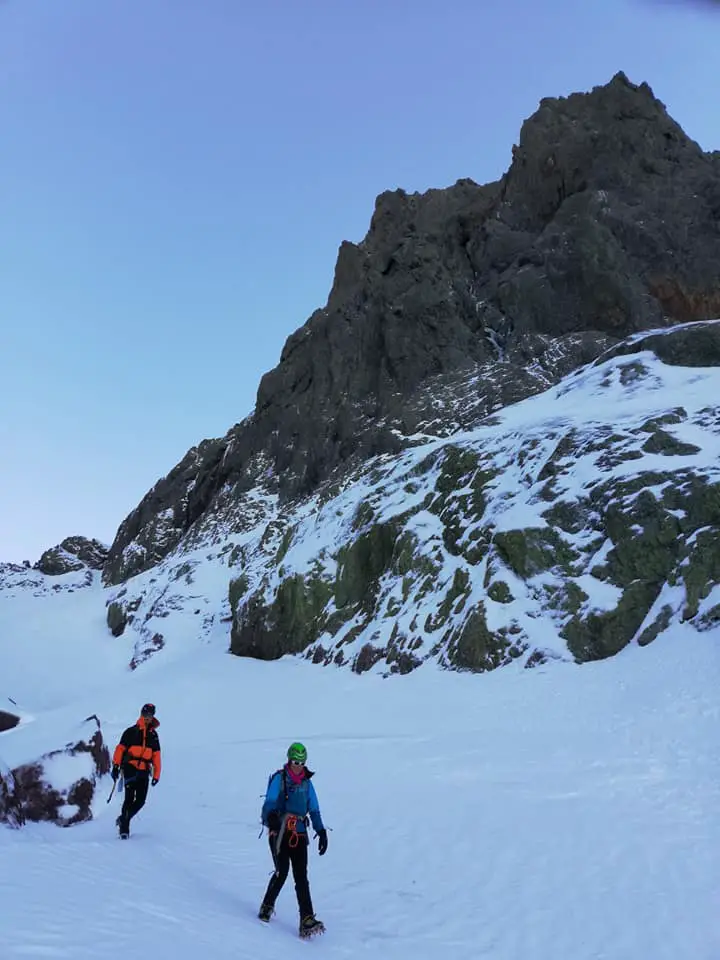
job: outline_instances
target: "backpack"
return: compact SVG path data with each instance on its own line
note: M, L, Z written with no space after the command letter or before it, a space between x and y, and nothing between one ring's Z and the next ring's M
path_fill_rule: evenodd
M285 803L287 803L288 799L287 774L285 768L283 767L270 774L268 780L265 796L267 796L272 779L278 774L281 774L282 780L282 794L284 795Z

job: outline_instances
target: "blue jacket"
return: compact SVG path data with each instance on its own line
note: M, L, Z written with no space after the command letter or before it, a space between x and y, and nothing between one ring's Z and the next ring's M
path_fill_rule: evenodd
M300 784L295 784L285 768L274 772L269 781L261 815L263 824L267 826L268 815L274 810L281 817L286 814L296 815L298 820L296 829L298 833L303 833L307 830L305 819L308 815L316 832L324 829L316 793L311 780L313 773L306 768L304 777Z

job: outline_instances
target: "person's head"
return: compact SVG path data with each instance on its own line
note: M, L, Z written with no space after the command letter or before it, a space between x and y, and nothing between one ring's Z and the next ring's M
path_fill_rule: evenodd
M294 769L298 770L304 766L307 760L307 751L304 745L298 742L294 742L289 746L287 753L287 758L289 763Z
M140 716L144 719L146 723L150 723L155 717L156 708L153 703L145 703L142 707L140 712Z

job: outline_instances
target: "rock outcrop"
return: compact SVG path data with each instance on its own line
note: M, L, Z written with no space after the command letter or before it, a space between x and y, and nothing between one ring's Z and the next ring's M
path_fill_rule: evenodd
M22 801L18 785L12 772L6 764L0 760L0 822L15 828L19 828L25 824L25 818L23 810Z
M646 350L650 351L666 364L693 367L705 367L720 366L720 323L695 323L688 325L683 325L666 332L634 337L630 342L621 344L608 351L603 359L640 352Z
M0 733L4 732L13 728L18 725L20 718L16 715L0 709Z
M299 511L289 506L243 547L245 562L228 590L232 614L231 649L235 654L269 660L300 652L317 663L347 665L356 671L407 672L427 660L480 673L517 660L533 667L550 657L573 657L578 663L612 656L632 642L645 646L670 626L707 631L720 627L720 359L708 348L720 336L720 321L636 338L615 356L585 368L532 402L491 418L473 431L419 447L360 470L329 497L310 497ZM693 361L706 349L709 361L703 368ZM687 359L685 372L674 364L680 355ZM674 365L661 361L667 351Z
M221 439L204 441L154 487L120 527L103 570L106 583L117 584L159 562L197 525L219 516L257 483L287 499L312 492L323 482L374 454L399 452L417 431L445 436L459 406L467 411L463 427L505 404L540 391L634 332L720 317L720 153L705 153L680 128L646 84L636 86L620 73L610 83L585 94L542 101L537 112L524 123L507 173L500 181L483 186L465 178L449 188L410 195L400 190L378 196L367 237L359 244L341 243L329 299L285 344L278 366L261 379L254 413Z
M65 539L58 545L46 550L33 568L44 574L54 576L85 569L96 570L102 570L107 559L109 548L96 539L90 539L80 536L73 536Z
M98 783L110 770L110 754L104 742L100 722L94 714L84 722L93 730L80 738L10 771L0 768L0 821L18 827L27 821L48 821L60 826L70 826L92 819L92 804Z

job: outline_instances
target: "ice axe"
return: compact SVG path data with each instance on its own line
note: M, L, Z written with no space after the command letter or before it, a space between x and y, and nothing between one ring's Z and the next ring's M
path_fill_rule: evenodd
M279 873L277 860L276 841L276 835L270 834L268 838L272 858L274 867L274 871L276 875Z
M276 834L269 834L269 844L275 870L275 875L279 875L278 857L287 821L287 813L282 818L281 825Z
M109 795L106 802L109 803L111 800L119 782L121 792L123 787L124 781L124 777L122 773L118 776L118 778L113 782L113 786Z

